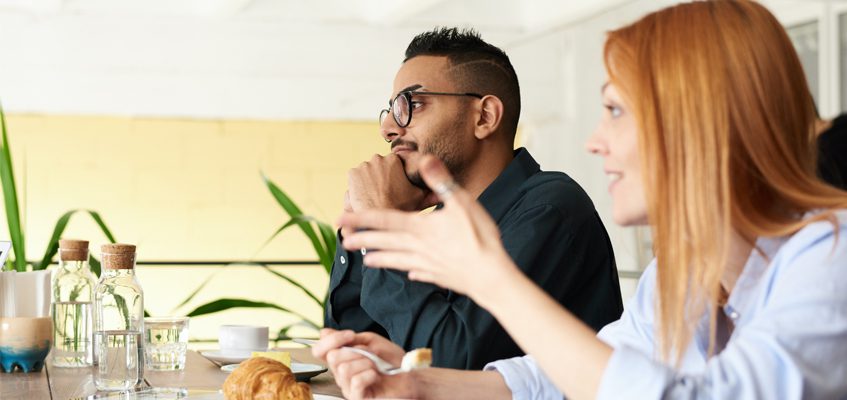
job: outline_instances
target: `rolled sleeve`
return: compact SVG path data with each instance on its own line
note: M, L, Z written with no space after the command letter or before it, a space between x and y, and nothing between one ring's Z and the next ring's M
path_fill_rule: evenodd
M539 400L553 399L560 400L564 398L563 395L540 369L531 356L523 356L504 360L500 360L487 364L484 369L486 371L495 371L501 374L507 386L511 391L513 399L518 400L528 399Z
M605 369L598 392L597 399L661 399L666 388L673 377L673 371L640 352L626 345L623 345L615 349Z

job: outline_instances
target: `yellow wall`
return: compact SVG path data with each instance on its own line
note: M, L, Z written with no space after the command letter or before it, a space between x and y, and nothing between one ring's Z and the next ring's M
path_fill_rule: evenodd
M316 259L308 242L296 228L282 234L263 251L256 253L261 244L288 219L262 183L259 171L263 171L301 205L305 212L332 223L341 211L347 170L387 147L376 131L376 123L341 123L298 121L239 121L37 115L9 115L8 128L20 199L23 204L28 260L40 259L57 218L68 209L82 208L98 210L119 241L138 245L139 260L177 260ZM148 310L155 315L184 314L200 304L224 296L271 302L297 310L320 322L321 310L292 286L256 267L229 267L225 268L140 266L138 270ZM218 325L226 323L270 324L272 331L297 319L276 311L229 311L191 321L191 338L215 338ZM295 266L276 269L290 274L323 297L328 279L320 266ZM77 215L72 219L65 237L90 239L95 253L106 240L87 216ZM215 273L207 288L185 307L173 309L210 275ZM0 230L0 237L8 237L5 222Z

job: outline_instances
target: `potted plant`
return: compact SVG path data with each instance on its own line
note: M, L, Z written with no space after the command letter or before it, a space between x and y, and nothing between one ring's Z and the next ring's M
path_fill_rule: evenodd
M49 282L50 272L46 270L58 250L58 242L72 216L79 212L87 213L97 224L110 242L114 243L115 239L98 213L92 210L70 210L63 214L56 223L42 258L37 262L28 261L26 257L25 236L20 217L20 211L4 112L0 105L0 185L2 189L7 222L14 257L9 257L0 270L16 271L16 282ZM52 334L52 322L48 313L41 310L35 315L9 317L3 316L0 334L0 365L5 372L10 372L17 366L26 372L39 371L43 365L43 360L49 351ZM48 288L43 294L30 290L33 296L44 295L47 299L33 299L32 303L49 303L51 294ZM101 263L90 255L89 261L93 271L99 276ZM23 285L16 285L18 290ZM19 296L16 301L21 300Z
M307 236L324 271L329 275L336 249L335 230L329 225L303 213L300 207L276 184L262 173L262 179L273 197L287 215L289 219L278 228L265 242L259 249L263 249L282 232L289 228L296 226ZM215 313L234 308L261 308L272 309L294 315L301 320L283 327L277 333L276 341L290 339L288 332L293 326L302 325L314 329L316 336L322 325L322 321L314 321L303 315L282 305L239 298L221 298L201 305L189 312L186 316L193 317ZM277 278L290 284L297 288L324 310L325 301L296 280L283 273L277 272L267 265L250 261L246 261L237 265L249 265L261 268ZM184 306L213 278L213 274L188 296L177 308Z

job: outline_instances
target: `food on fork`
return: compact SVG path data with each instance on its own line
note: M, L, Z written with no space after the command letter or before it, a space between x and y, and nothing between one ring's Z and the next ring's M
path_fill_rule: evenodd
M241 363L224 382L223 389L226 400L246 400L250 399L275 400L312 400L311 390L308 384L297 382L290 368L279 362L265 357L253 357Z
M401 368L405 370L410 370L420 368L425 368L431 366L432 356L431 348L419 348L406 353L403 357L401 363Z

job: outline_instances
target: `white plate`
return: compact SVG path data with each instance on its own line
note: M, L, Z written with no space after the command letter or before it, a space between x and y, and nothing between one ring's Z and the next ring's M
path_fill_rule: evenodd
M218 350L212 350L210 351L201 351L200 354L206 358L211 360L220 364L236 364L248 359L252 356L252 351L234 352L222 352Z
M303 381L327 371L327 368L320 365L292 362L291 369L298 381ZM239 364L222 365L221 370L225 372L230 373L236 369Z

